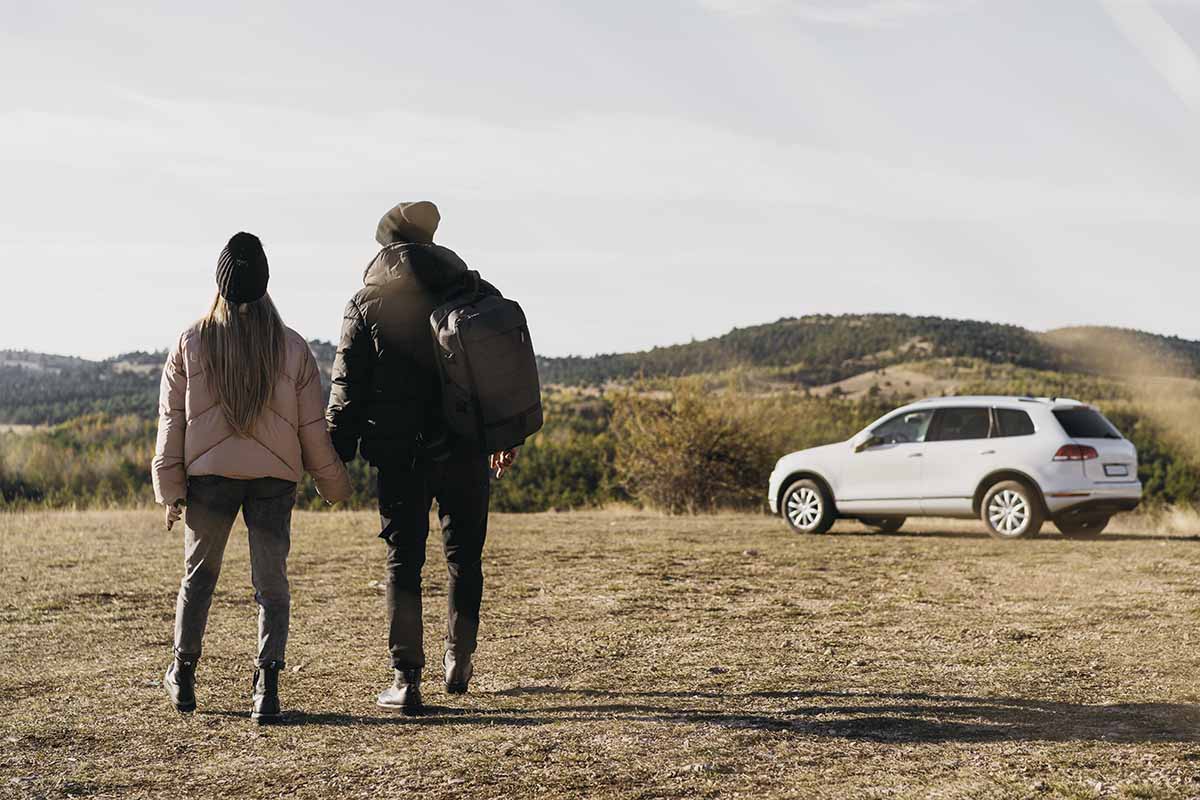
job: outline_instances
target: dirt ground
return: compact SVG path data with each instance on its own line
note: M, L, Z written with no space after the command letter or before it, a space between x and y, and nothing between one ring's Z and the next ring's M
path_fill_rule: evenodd
M1066 541L1049 530L1037 540L999 543L969 523L928 523L885 536L846 522L824 537L798 537L765 515L680 518L609 512L494 517L486 555L487 592L476 681L465 698L445 695L436 672L444 616L444 572L435 535L426 572L429 716L405 719L376 709L372 700L390 678L384 640L382 548L370 513L298 514L292 554L293 628L282 692L289 724L259 729L248 718L255 608L249 586L244 532L231 540L201 663L198 713L183 717L168 705L160 680L169 659L174 595L180 575L180 543L151 512L0 514L0 797L465 797L1200 798L1200 582L1200 537L1135 532L1136 520L1117 524L1097 541Z

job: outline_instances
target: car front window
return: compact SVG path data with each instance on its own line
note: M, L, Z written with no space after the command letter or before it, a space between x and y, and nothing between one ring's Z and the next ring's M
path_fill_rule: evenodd
M881 423L870 431L877 444L893 444L919 442L924 442L934 413L930 410L908 412L894 416Z

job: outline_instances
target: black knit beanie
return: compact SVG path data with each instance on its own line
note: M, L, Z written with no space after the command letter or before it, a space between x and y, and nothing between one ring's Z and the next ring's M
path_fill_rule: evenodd
M269 276L268 262L260 240L251 233L239 232L232 237L220 254L216 272L216 282L221 296L230 302L239 304L257 301L266 294Z

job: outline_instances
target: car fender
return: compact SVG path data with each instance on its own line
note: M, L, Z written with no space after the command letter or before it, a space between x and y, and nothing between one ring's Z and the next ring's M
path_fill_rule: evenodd
M981 514L982 503L988 488L998 482L1005 480L1015 480L1032 486L1042 507L1043 512L1047 512L1047 505L1041 482L1035 477L1024 470L1010 467L988 469L977 482L972 501L973 512L977 515Z
M839 443L795 452L781 458L773 471L771 483L773 508L777 510L783 491L795 480L807 477L821 482L833 500L836 508L837 487L839 472L837 468L837 458L841 448L848 447L847 443Z

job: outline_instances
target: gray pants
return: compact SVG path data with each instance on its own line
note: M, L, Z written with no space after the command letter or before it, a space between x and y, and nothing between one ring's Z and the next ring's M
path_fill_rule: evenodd
M185 573L178 593L175 626L175 652L181 656L199 658L213 594L221 568L224 551L237 514L241 511L249 532L251 577L259 607L257 661L260 666L283 666L290 619L290 595L286 567L290 544L290 522L296 495L296 483L272 478L239 480L216 476L197 476L189 479L185 518L184 559Z

